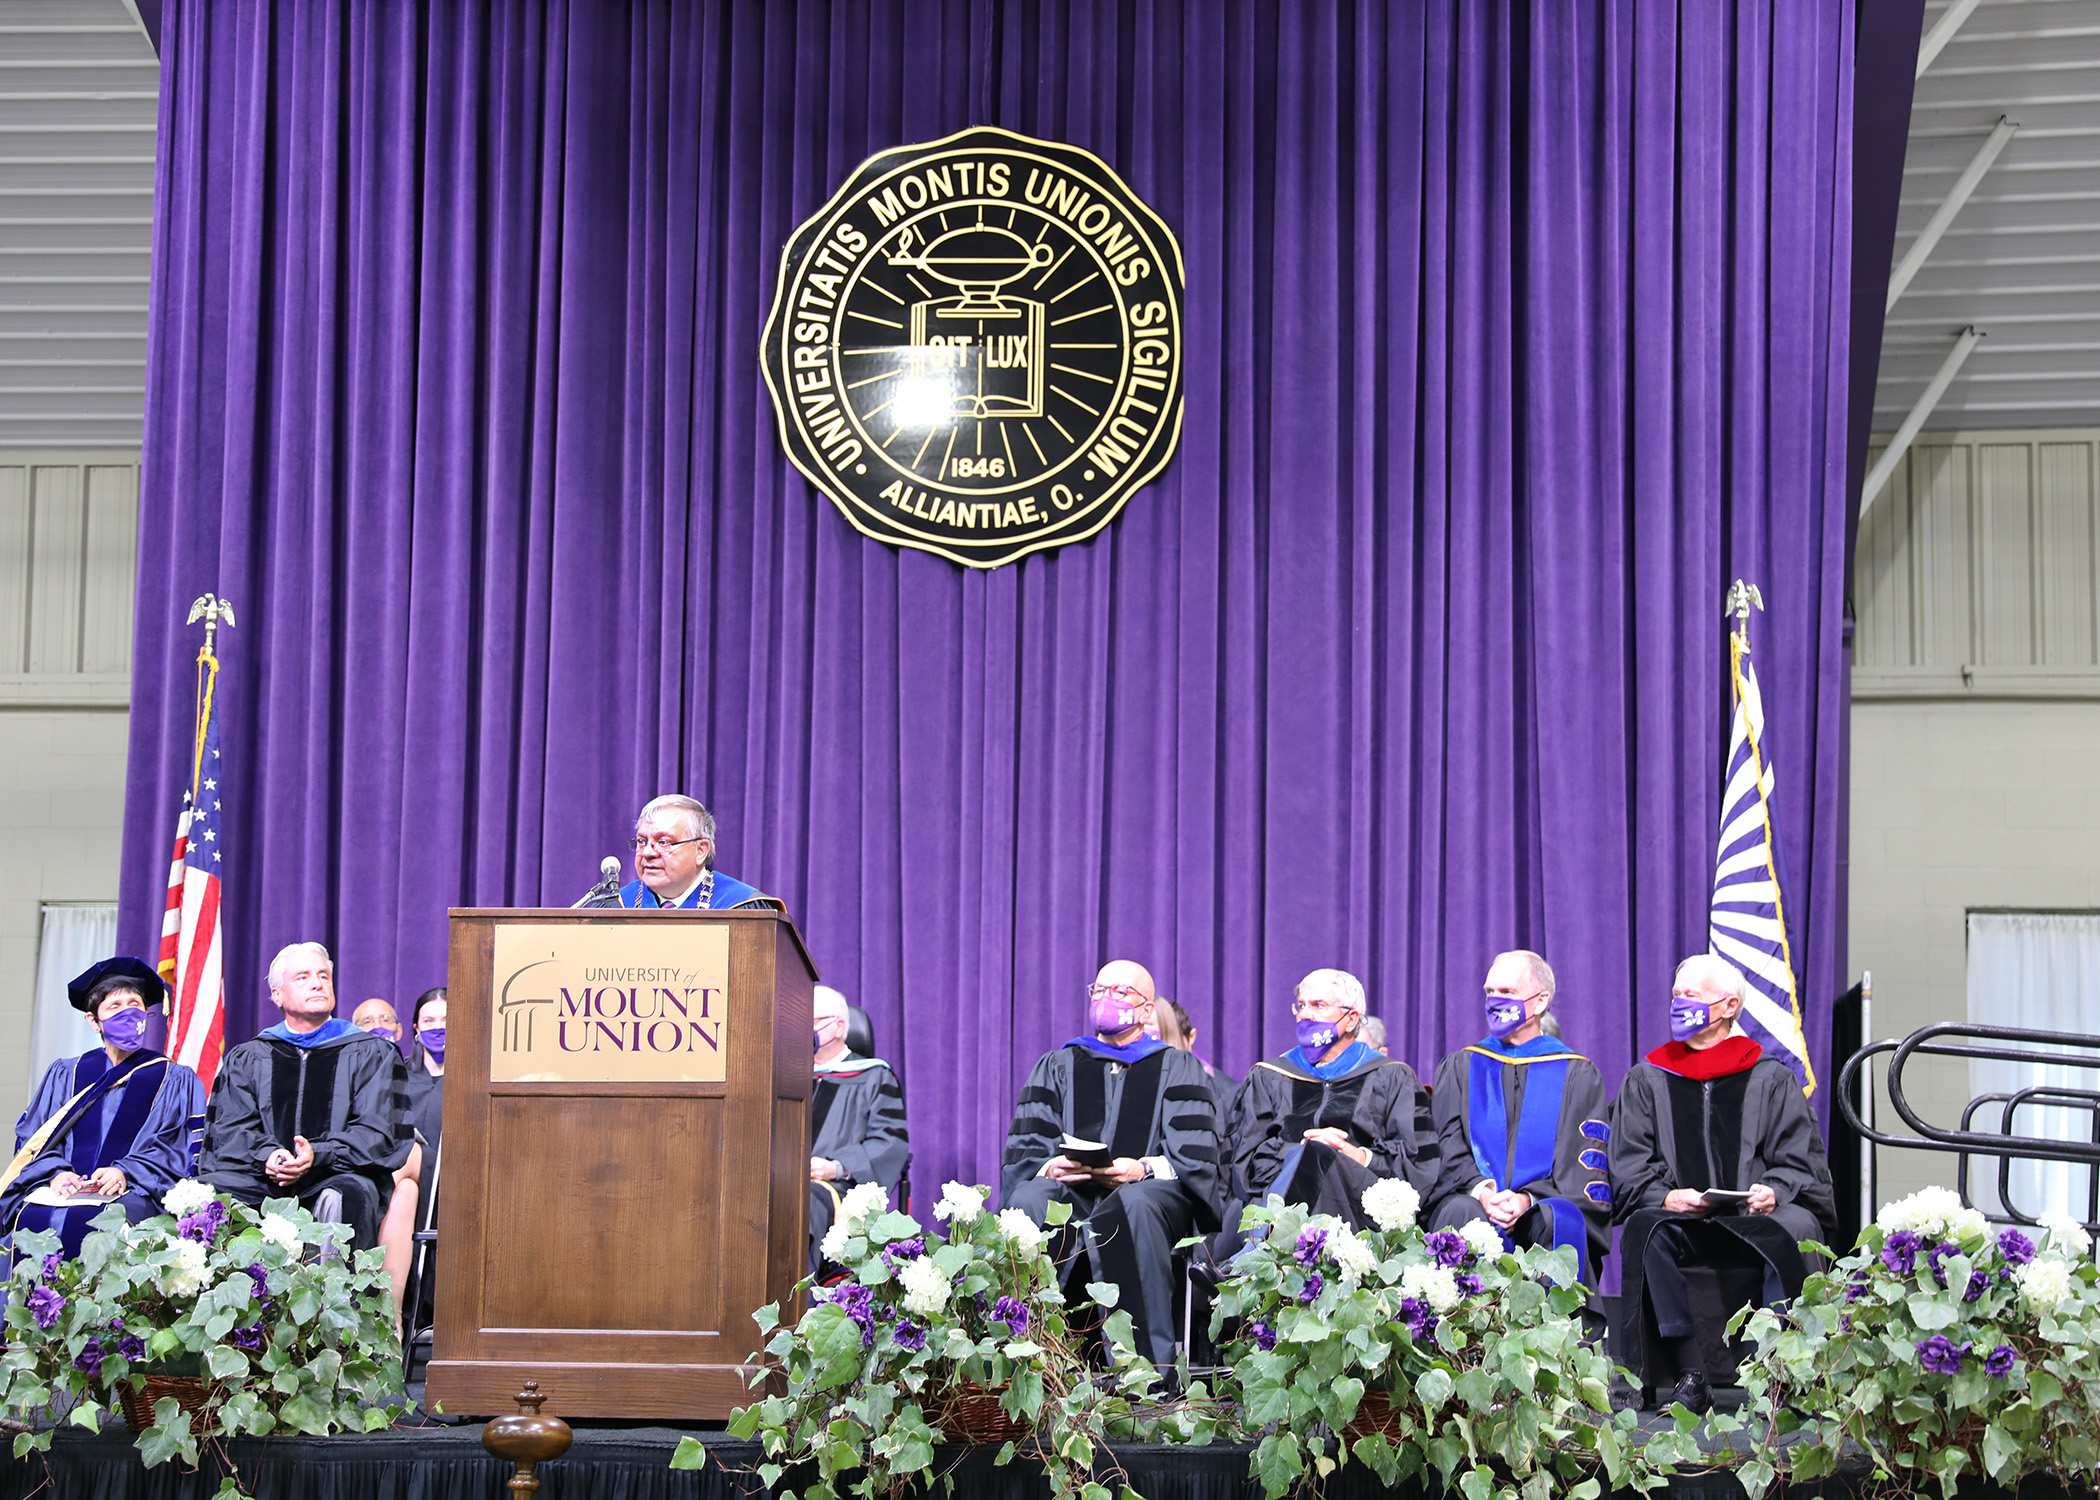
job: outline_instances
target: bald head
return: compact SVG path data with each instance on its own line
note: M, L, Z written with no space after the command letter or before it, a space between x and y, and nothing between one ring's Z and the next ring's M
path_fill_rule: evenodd
M385 1036L390 1040L399 1040L400 1028L397 1014L391 1004L383 998L373 997L358 1005L352 1016L352 1024L359 1029Z
M1099 970L1095 983L1097 988L1127 989L1134 990L1147 1001L1156 1000L1156 989L1153 977L1142 964L1129 960L1112 960Z
M1096 1033L1123 1046L1156 1026L1156 987L1152 976L1144 966L1132 960L1112 960L1101 967L1090 990L1090 1020Z

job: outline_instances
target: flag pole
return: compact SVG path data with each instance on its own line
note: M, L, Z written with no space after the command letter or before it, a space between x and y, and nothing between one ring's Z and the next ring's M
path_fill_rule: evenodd
M197 659L196 715L194 720L192 774L188 789L194 797L201 774L201 762L204 738L219 665L215 652L216 632L221 621L229 628L236 628L233 605L212 593L206 593L193 601L186 624L195 624L201 619L205 624L205 635Z

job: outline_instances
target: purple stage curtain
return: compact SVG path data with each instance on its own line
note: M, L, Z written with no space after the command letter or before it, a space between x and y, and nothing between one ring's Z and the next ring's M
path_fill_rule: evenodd
M1741 574L1772 606L1754 625L1812 1042L1827 1076L1826 1000L1843 986L1839 908L1852 7L1813 0L1299 3L1264 0L841 0L837 4L168 0L122 932L150 954L190 733L193 596L229 595L241 624L221 636L230 1033L258 1028L267 956L294 938L330 944L343 998L407 997L444 978L447 906L568 903L654 792L687 789L719 813L722 867L786 898L828 980L865 1006L908 1087L919 1181L994 1180L1013 1094L1034 1057L1081 1028L1083 987L1104 957L1141 959L1198 1019L1202 1049L1236 1073L1289 1045L1289 987L1318 965L1361 974L1398 1055L1422 1068L1482 1031L1478 985L1498 948L1537 947L1557 965L1565 1037L1615 1077L1663 1036L1672 965L1704 944L1727 709L1722 594ZM1188 260L1187 426L1173 465L1094 540L987 574L863 540L784 460L757 358L781 245L865 155L982 122L1071 142L1101 154L1177 229Z

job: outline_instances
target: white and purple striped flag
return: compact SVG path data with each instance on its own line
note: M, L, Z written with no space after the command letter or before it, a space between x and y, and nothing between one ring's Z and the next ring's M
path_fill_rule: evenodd
M1810 1062L1780 878L1774 807L1774 771L1764 751L1765 721L1748 638L1749 604L1763 605L1755 588L1738 581L1730 591L1729 612L1737 621L1729 636L1733 713L1709 921L1709 950L1733 963L1744 975L1748 988L1739 1020L1744 1031L1801 1079L1804 1092L1813 1093L1816 1082Z

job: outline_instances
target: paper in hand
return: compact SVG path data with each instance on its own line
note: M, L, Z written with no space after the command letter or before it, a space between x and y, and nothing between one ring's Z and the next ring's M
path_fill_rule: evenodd
M1059 1142L1059 1153L1079 1165L1090 1168L1102 1168L1113 1164L1112 1148L1106 1143L1081 1139L1065 1133Z

